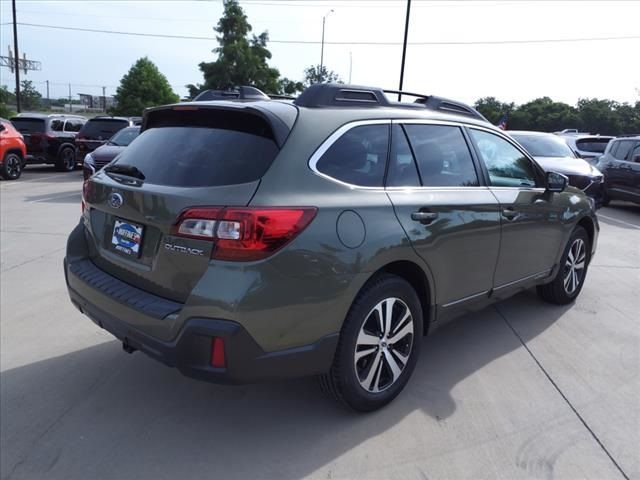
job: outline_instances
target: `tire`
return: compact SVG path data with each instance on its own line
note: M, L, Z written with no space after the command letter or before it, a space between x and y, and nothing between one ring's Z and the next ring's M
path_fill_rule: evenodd
M574 301L579 294L583 286L587 273L591 250L589 238L585 229L578 225L574 230L566 246L560 261L561 266L553 281L547 284L538 286L537 291L540 297L547 302L561 305L565 305Z
M63 147L58 154L56 161L55 166L58 171L66 172L70 172L74 170L76 165L75 150L71 147Z
M16 153L12 152L7 152L4 157L2 164L0 168L0 176L7 180L14 180L18 179L21 175L23 168L23 161L20 155Z
M395 275L384 274L375 277L364 287L353 302L342 329L333 364L329 372L320 377L320 383L323 390L335 399L360 412L368 412L379 409L393 400L402 390L410 378L419 356L423 333L423 316L420 302L415 291L407 281ZM386 311L391 304L391 322L386 328L387 335L382 335L379 311L386 326ZM356 349L360 357L356 362Z

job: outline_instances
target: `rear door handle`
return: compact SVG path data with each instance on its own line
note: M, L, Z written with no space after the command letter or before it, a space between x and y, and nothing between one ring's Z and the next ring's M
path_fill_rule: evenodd
M502 214L504 217L510 220L514 219L518 216L518 212L515 210L511 208L505 208L507 209L503 209Z
M411 219L415 221L419 222L423 224L428 224L434 221L438 217L438 213L434 212L428 212L418 211L411 214Z

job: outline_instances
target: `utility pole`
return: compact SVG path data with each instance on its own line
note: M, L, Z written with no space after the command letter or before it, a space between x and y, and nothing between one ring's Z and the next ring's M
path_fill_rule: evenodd
M106 88L104 85L102 88L102 106L105 113L106 113Z
M47 104L47 108L50 108L51 104L50 102L49 87L49 80L46 80L46 90Z
M402 91L403 87L404 74L406 54L407 45L410 14L411 0L407 0L406 18L405 23L405 28L403 46L401 66L400 79L399 86L399 90ZM402 95L400 92L398 95L398 101L401 101Z
M322 27L322 32L321 51L320 72L319 71L320 76L322 75L323 71L323 58L324 54L325 32L325 27L326 19L330 13L335 12L333 11L335 10L331 9L323 16Z
M18 113L22 112L21 111L20 86L19 59L18 44L17 26L16 9L16 0L12 0L13 25L14 47L14 55L15 77L15 81L16 85L15 89L16 97L16 108Z
M69 82L68 88L69 102L70 110L71 114L73 112L72 105L71 100L72 102L71 85Z
M352 63L353 65L352 51L349 52L350 59L349 76L349 82L347 83L351 84L352 78Z

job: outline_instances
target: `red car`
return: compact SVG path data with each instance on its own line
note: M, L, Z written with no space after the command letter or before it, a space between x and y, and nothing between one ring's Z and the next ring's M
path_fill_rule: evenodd
M0 176L7 180L14 180L19 178L25 163L26 153L26 148L23 140L23 136L18 132L8 120L0 118Z

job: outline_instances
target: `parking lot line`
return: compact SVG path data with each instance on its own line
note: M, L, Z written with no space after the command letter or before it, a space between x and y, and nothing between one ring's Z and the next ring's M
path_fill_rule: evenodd
M611 217L606 215L598 214L598 217L623 224L637 229L640 229L640 225L635 224L618 219L614 217Z

